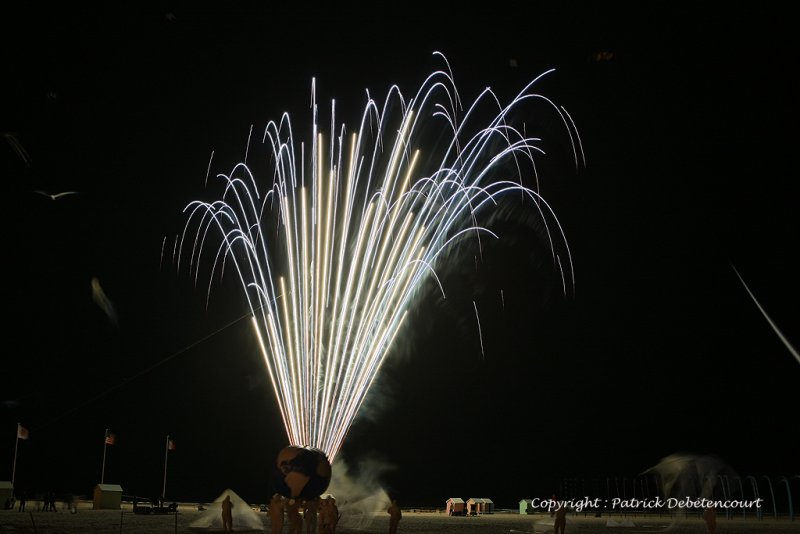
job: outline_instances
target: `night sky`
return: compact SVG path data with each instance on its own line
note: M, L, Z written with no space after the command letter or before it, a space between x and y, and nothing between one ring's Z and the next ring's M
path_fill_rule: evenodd
M800 365L765 319L736 276L733 265L790 342L800 346L796 148L798 46L786 14L755 6L737 13L651 1L633 8L610 3L555 8L549 3L490 4L480 6L313 9L258 1L205 9L165 1L148 6L15 7L2 16L1 153L4 208L3 360L0 388L0 479L10 480L17 422L30 430L30 439L19 444L17 487L88 494L99 480L106 427L118 436L106 459L105 482L121 484L126 494L157 495L162 487L165 436L172 435L178 448L169 457L167 499L208 502L230 487L251 503L268 501L272 461L287 439L237 284L223 280L206 304L206 286L161 257L162 241L181 231L185 204L208 194L203 185L212 149L217 171L224 172L243 158L248 135L287 110L305 138L312 77L322 106L336 98L338 120L350 124L360 117L366 88L381 99L392 83L409 95L440 64L431 53L445 53L463 100L470 101L487 85L507 100L545 69L556 68L541 90L569 110L582 137L587 166L552 163L542 179L542 190L563 223L575 263L576 290L566 298L525 223L512 217L493 226L502 238L487 248L477 273L470 253L440 270L448 299L422 295L341 450L344 461L389 466L380 480L404 504L443 506L447 497L491 497L499 508L512 508L521 498L548 497L563 478L634 476L675 451L717 455L742 475L791 475L800 472L796 440ZM115 307L116 317L110 318L91 298L94 278ZM471 302L479 305L484 353ZM35 191L78 193L53 200Z

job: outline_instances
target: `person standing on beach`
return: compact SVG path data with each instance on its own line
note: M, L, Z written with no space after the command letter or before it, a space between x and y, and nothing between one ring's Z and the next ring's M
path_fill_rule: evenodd
M554 528L554 534L564 534L565 530L567 509L566 506L562 506L555 511Z
M286 513L289 525L289 534L302 534L302 526L303 518L301 514L301 503L299 499L289 499L286 504Z
M714 507L709 507L704 510L703 514L703 518L706 524L707 534L716 534L716 511Z
M283 499L279 493L275 493L272 498L268 508L270 517L271 529L272 534L280 534L283 528L284 516L284 510Z
M230 495L226 495L226 496L222 502L222 521L223 531L228 532L233 532L232 523L232 512L233 504L230 499Z
M389 534L396 534L397 532L398 524L402 517L402 513L397 501L393 499L387 511L390 516L389 530Z
M339 518L338 506L337 506L333 497L324 498L320 503L320 510L319 514L320 520L320 534L334 534Z
M328 526L328 518L329 514L328 510L329 498L321 498L318 507L319 529L319 534L329 534L330 530Z
M335 534L336 528L340 517L339 510L335 498L331 498L329 505L329 522L330 534Z
M304 512L303 512L306 529L306 534L317 534L317 526L319 502L320 500L318 497L305 501Z

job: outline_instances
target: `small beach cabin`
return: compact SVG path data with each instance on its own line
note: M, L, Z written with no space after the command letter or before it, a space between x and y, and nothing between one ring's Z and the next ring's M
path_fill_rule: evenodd
M532 503L532 499L523 499L519 501L519 515L534 514L534 509Z
M494 513L494 504L492 500L487 498L469 498L466 503L467 509L467 515L471 515L490 514Z
M466 504L464 500L456 497L457 498L449 498L446 502L446 513L451 516L460 516L465 515Z
M5 508L12 502L13 498L13 486L10 481L0 481L0 507Z
M122 488L120 485L110 484L99 484L94 488L93 509L112 509L116 510L120 509L122 493Z

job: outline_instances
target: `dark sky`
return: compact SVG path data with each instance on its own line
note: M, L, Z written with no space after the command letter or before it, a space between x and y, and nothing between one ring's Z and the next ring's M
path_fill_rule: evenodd
M393 82L410 95L437 64L432 51L447 55L463 100L472 100L485 85L507 98L547 68L555 68L545 92L568 109L580 132L587 157L586 168L554 165L543 179L543 190L564 225L575 263L575 295L563 298L548 270L531 250L524 225L505 220L496 229L505 237L485 251L485 263L476 275L469 262L442 269L448 300L426 296L417 303L341 453L350 464L369 457L394 466L381 480L407 504L442 505L448 497L490 496L501 507L512 507L520 498L549 495L563 477L633 476L675 451L717 454L741 474L789 475L800 471L794 438L800 365L768 324L731 269L734 264L766 310L794 346L800 344L797 268L796 75L798 45L786 14L761 8L719 11L652 1L636 7L600 3L554 7L549 3L491 3L481 7L317 9L253 2L207 8L164 2L149 6L17 7L2 17L2 178L5 213L4 355L0 386L0 459L11 471L16 423L22 421L32 436L19 446L17 486L88 493L99 480L105 427L118 434L118 444L108 450L105 479L141 496L161 492L165 435L175 436L166 497L181 500L211 500L229 486L252 502L267 502L271 462L286 440L280 418L236 285L223 283L206 303L205 286L161 259L162 239L181 231L183 206L200 197L211 150L221 171L241 160L249 131L289 110L304 136L312 76L316 78L318 101L337 100L338 118L348 123L358 119L366 87L381 97ZM118 323L112 324L90 297L94 277L114 304ZM485 354L481 353L472 300L480 306ZM34 190L79 192L54 202Z

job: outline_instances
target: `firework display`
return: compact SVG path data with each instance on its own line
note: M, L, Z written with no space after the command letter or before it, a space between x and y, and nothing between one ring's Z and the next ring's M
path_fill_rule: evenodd
M298 142L289 113L267 124L260 139L252 140L245 160L217 178L223 185L222 197L213 201L194 201L185 206L186 224L176 242L175 259L197 277L210 273L208 291L219 276L236 273L249 305L253 325L291 445L318 447L332 462L424 283L430 283L445 293L436 271L451 249L468 239L492 239L498 237L484 222L501 199L512 195L521 210L533 210L540 222L553 264L561 274L565 290L573 284L573 266L564 230L550 205L539 192L536 162L545 155L541 138L529 135L541 115L561 128L576 165L584 163L580 139L567 110L534 90L550 70L533 79L506 105L488 88L464 108L445 57L438 56L447 68L430 73L410 100L394 85L382 103L369 95L355 131L337 123L335 102L330 105L329 131L324 132L312 83L312 124L307 142ZM528 108L527 123L514 122ZM269 168L265 176L256 167Z

